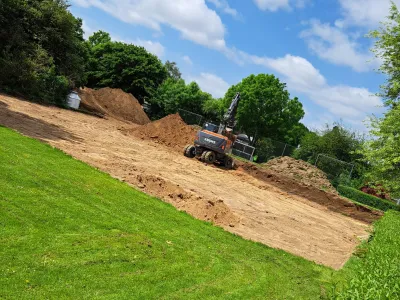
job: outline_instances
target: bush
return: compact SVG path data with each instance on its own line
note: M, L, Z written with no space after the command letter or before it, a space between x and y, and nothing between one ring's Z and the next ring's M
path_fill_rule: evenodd
M381 199L377 197L364 193L353 188L341 185L338 186L338 191L341 195L357 202L362 203L375 208L379 209L383 211L386 211L391 209L400 211L400 207L396 204L386 200Z
M346 282L345 287L337 290L333 292L332 299L400 299L400 251L400 236L399 232L400 224L400 212L391 211L386 213L384 217L375 224L375 228L374 235L370 238L369 242L363 245L363 254L359 257L354 257L346 266L344 270L349 271Z

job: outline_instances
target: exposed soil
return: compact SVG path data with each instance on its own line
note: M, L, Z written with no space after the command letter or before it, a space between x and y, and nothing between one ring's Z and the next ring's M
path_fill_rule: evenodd
M325 190L336 195L337 193L336 189L332 186L325 173L316 167L306 162L301 160L297 160L293 158L285 156L287 157L279 157L271 160L264 164L265 167L273 172L295 180L303 184L315 187L315 188Z
M110 118L104 119L68 110L43 106L0 95L0 124L16 129L24 134L44 141L83 161L88 163L135 187L160 198L200 219L212 221L225 229L242 237L269 245L334 268L339 268L348 260L361 238L366 238L370 227L367 222L380 217L374 213L365 211L351 218L343 214L356 214L359 208L343 205L331 208L323 200L327 193L283 178L268 171L253 170L245 164L237 170L228 171L214 166L205 165L194 159L190 159L173 150L179 143L169 148L154 142L152 138L139 138L134 135L125 135L139 126Z
M250 163L236 162L240 170L260 180L283 190L291 194L297 195L324 206L330 210L353 218L364 222L371 223L378 219L383 215L382 212L376 210L372 210L364 206L356 204L340 196L336 193L332 193L308 183L302 183L279 173L274 173L274 171L260 168ZM260 186L262 189L270 187L268 186Z
M155 142L175 149L176 150L182 151L185 145L193 143L197 130L192 127L187 125L181 118L178 114L174 114L165 117L161 119L145 125L135 128L129 132L134 135L143 139L151 140Z
M79 89L79 95L81 99L80 108L93 113L101 115L109 116L122 121L126 121L141 125L149 123L150 120L142 108L138 101L134 96L119 89L104 88L97 90L87 88Z

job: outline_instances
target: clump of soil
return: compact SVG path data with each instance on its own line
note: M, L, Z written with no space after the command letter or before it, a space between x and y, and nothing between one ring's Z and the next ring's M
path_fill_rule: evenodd
M264 165L266 168L278 174L294 179L305 185L309 185L332 193L337 194L336 189L332 186L325 173L316 167L304 161L295 159L290 157L280 157L269 161Z
M161 119L145 125L135 128L132 132L134 135L143 139L152 140L156 142L175 149L181 151L185 145L189 144L193 144L197 130L190 126L186 124L178 114L172 114L174 115L169 115Z
M148 124L150 120L135 97L131 94L127 93L120 89L104 88L98 90L94 90L89 88L79 89L79 95L81 99L80 108L97 114L109 116L122 121L126 121L141 125Z
M158 197L173 205L178 209L188 213L196 218L213 223L220 226L227 227L234 227L239 223L240 218L232 212L222 199L205 199L202 197L186 191L182 188L180 186L156 176L148 175L137 175L135 179L136 184L141 190Z

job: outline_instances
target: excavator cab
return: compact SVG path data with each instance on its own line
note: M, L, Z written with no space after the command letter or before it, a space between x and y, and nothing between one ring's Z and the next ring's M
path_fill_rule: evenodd
M219 128L220 127L216 125L208 122L204 124L203 129L204 130L210 131L211 132L218 133Z

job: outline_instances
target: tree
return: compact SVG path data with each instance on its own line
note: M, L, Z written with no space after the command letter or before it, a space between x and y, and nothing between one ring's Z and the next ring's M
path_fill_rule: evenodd
M239 105L237 114L238 126L242 128L249 136L253 137L253 144L258 138L265 137L279 140L281 141L285 139L285 135L303 118L304 112L302 105L297 98L291 99L289 93L286 89L286 84L280 82L275 76L267 74L260 74L256 76L252 75L244 79L238 84L231 87L227 92L224 99L225 107L228 107L232 99L237 92L241 92L241 100Z
M177 66L176 62L171 62L167 60L165 63L165 67L167 71L168 75L168 77L173 79L176 80L180 80L182 75L178 67Z
M300 140L300 147L296 153L296 157L307 161L314 161L314 160L318 154L325 154L327 155L348 163L354 162L360 158L360 155L356 153L361 147L364 141L364 137L356 132L346 128L341 123L334 123L332 127L327 124L325 129L320 132L309 132Z
M363 184L364 176L369 166L362 161L363 155L359 152L364 142L364 136L356 132L346 128L341 123L334 123L333 126L327 125L325 129L319 132L309 132L301 139L299 148L294 152L293 156L298 159L301 159L310 163L315 164L318 154L323 154L341 161L354 165L352 176L356 188ZM341 179L336 175L344 172L346 184L349 184L348 177L351 167L345 164L339 163L333 160L321 160L320 158L318 165L319 168L333 176L331 179L336 181Z
M396 106L385 114L385 116L379 119L374 117L371 122L371 134L377 137L366 142L361 152L365 157L365 161L371 165L371 169L368 173L370 179L376 183L380 183L387 188L398 197L400 197L400 106Z
M399 103L400 87L400 50L399 46L400 42L400 14L396 5L392 2L391 10L386 22L383 22L381 28L370 32L369 37L376 39L375 46L373 50L378 58L383 62L379 69L387 78L387 82L382 86L380 95L385 98L385 104L390 108L382 118L371 118L371 135L376 137L366 142L362 151L359 151L365 156L365 160L371 167L368 173L370 179L377 184L381 183L385 187L390 189L398 197L400 197L400 111Z
M205 101L203 105L203 114L206 120L211 121L215 123L220 123L225 112L224 100L222 99L215 99L210 97L210 98Z
M184 79L176 80L172 78L168 78L157 90L153 98L150 99L150 103L152 104L153 118L160 118L166 115L176 113L180 108L197 114L202 114L204 103L211 99L211 95L202 91L199 87L197 83L193 82L186 85Z
M398 46L400 43L400 15L398 9L394 3L392 2L391 10L386 22L383 22L381 28L370 32L368 36L371 38L376 39L375 46L373 50L377 58L383 61L379 69L387 78L386 84L382 85L380 94L385 100L385 104L388 105L399 102L400 86L400 47Z
M287 130L287 131L284 137L284 142L292 146L299 146L301 141L303 137L310 133L309 129L303 124L299 122L298 123L293 125L291 129Z
M151 98L162 83L167 77L167 71L159 59L154 55L146 51L143 47L139 47L134 45L110 41L109 35L102 32L96 32L88 39L91 45L90 52L90 59L88 65L87 75L88 79L87 87L98 88L104 87L119 88L131 94L133 94L142 104L146 98Z
M84 84L86 79L84 74L85 62L87 58L87 48L83 38L82 21L76 18L69 12L66 1L60 0L56 1L50 0L35 1L3 0L0 4L0 84L2 89L9 92L21 94L30 99L44 101L64 105L69 88Z
M88 41L90 46L92 47L102 44L108 43L112 41L111 38L110 34L101 30L96 32L91 36L89 37Z

